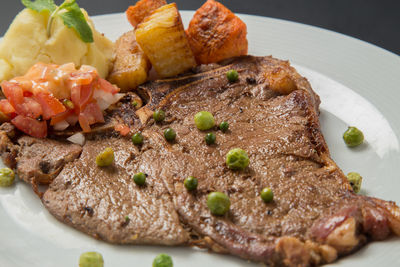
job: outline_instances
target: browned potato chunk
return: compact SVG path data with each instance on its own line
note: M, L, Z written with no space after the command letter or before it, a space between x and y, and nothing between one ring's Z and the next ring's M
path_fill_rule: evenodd
M270 71L271 72L266 72L265 75L266 79L268 80L270 89L281 94L288 94L297 89L295 82L291 76L289 71L286 68L278 66ZM288 63L286 67L289 67Z
M201 64L214 63L229 58L242 55L246 55L248 51L247 30L246 24L227 8L223 5L213 0L208 0L203 6L196 11L187 31L189 42L196 59L197 63Z
M115 84L124 92L134 89L139 85L143 83L147 80L149 70L151 65L147 58L142 51L138 45L135 39L135 35L134 31L130 31L121 36L116 42L115 49L115 59L113 68L109 75L108 79L111 83Z
M126 11L126 15L128 20L134 28L140 23L155 10L160 7L167 4L168 3L164 0L139 0L134 6L130 6Z
M149 59L157 73L161 77L168 77L177 75L195 66L196 64L195 59L189 45L184 29L181 18L175 3L160 7L156 10L140 24L138 26L136 30L136 40Z

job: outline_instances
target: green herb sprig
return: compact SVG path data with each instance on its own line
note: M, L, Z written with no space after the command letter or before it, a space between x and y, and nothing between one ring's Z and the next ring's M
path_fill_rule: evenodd
M53 0L22 0L22 4L28 8L35 11L40 12L50 12L51 14L48 22L47 29L47 34L49 38L51 34L51 29L53 22L57 15L61 17L65 26L74 29L79 36L82 41L86 43L93 43L93 33L89 25L86 20L84 15L75 0L65 0L61 5L57 7Z

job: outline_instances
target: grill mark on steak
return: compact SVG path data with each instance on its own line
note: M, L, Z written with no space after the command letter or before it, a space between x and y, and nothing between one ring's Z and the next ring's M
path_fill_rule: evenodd
M367 239L382 240L392 233L400 235L400 209L393 203L353 194L346 178L329 156L329 151L320 130L318 115L319 99L306 80L285 62L268 57L241 57L224 62L220 65L201 66L191 75L141 85L140 91L146 105L135 112L129 111L130 117L121 118L133 122L137 130L141 130L146 141L140 150L127 139L98 134L84 146L80 157L67 164L52 183L42 199L45 206L57 219L97 238L114 243L178 245L189 244L207 248L220 253L230 253L246 259L278 266L311 266L334 261L338 256L347 254L361 246ZM204 142L205 132L198 131L193 122L193 115L202 109L212 112L217 122L228 120L231 129L226 133L217 132L217 145L208 147ZM276 68L286 70L298 89L288 95L280 95L269 88L268 75ZM218 190L229 194L232 204L229 213L222 217L211 216L206 204L207 193ZM249 153L250 167L242 172L232 172L224 164L225 154L233 147L241 147ZM96 154L109 145L116 151L115 164L112 168L98 168L95 164ZM275 195L274 201L265 205L258 194L265 185L271 187ZM182 183L189 174L199 178L199 187L193 192L188 192ZM155 125L150 116L155 108L166 109L167 117L163 123ZM146 187L137 187L132 180L133 174L140 171L148 174ZM241 79L236 83L229 83L225 75L226 69L239 69ZM163 136L163 129L173 127L178 135L175 143L167 143ZM121 105L111 112L116 115L132 107ZM88 206L94 211L88 215ZM126 224L126 215L131 219ZM248 76L257 82L249 81Z

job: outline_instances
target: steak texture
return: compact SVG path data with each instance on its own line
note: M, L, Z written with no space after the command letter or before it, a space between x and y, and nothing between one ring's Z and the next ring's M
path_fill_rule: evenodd
M141 131L145 139L143 146L134 146L128 138L98 133L84 145L80 156L63 162L63 168L44 194L42 200L46 208L58 219L94 237L118 244L196 245L221 253L230 253L246 259L275 266L314 266L332 262L340 256L353 252L370 240L382 240L393 234L400 235L400 210L394 203L358 195L353 192L343 173L332 160L321 132L318 117L319 98L312 90L307 80L299 75L287 62L268 57L247 56L233 59L217 64L202 66L190 74L171 79L150 82L140 87L138 93L144 101L144 106L136 111L125 100L111 113L130 126L133 132ZM207 195L216 190L229 196L231 203L230 211L224 216L212 216L206 204ZM223 133L216 128L207 131L199 131L193 122L194 114L203 110L211 112L217 123L229 121L229 132ZM241 148L247 151L250 159L250 166L242 171L232 171L225 165L225 156L232 148ZM114 166L103 168L96 167L95 158L107 146L115 150ZM274 193L273 203L263 203L259 192L265 187L270 187ZM187 191L183 183L188 176L198 177L199 185L195 191ZM155 124L151 115L156 108L166 110L166 120ZM137 186L131 177L140 171L147 174L145 186ZM172 127L177 133L176 141L171 143L164 140L163 131ZM239 73L239 81L231 84L226 77L226 71L236 69ZM208 132L214 132L217 136L215 145L208 146L203 139Z

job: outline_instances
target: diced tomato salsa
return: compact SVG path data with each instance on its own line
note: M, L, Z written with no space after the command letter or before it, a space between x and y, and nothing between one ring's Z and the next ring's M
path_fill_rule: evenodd
M1 87L6 99L0 100L0 112L20 130L25 133L34 137L43 138L47 136L48 128L60 123L73 125L78 122L84 132L90 132L92 124L99 123L104 123L103 110L118 101L120 97L118 93L120 89L100 77L95 68L88 66L81 66L78 71L73 63L65 64L60 66L52 64L37 63L23 76L17 77L9 81L2 81ZM97 102L99 95L103 97L102 102L101 109ZM102 90L101 94L96 93L97 98L93 98L96 90Z

